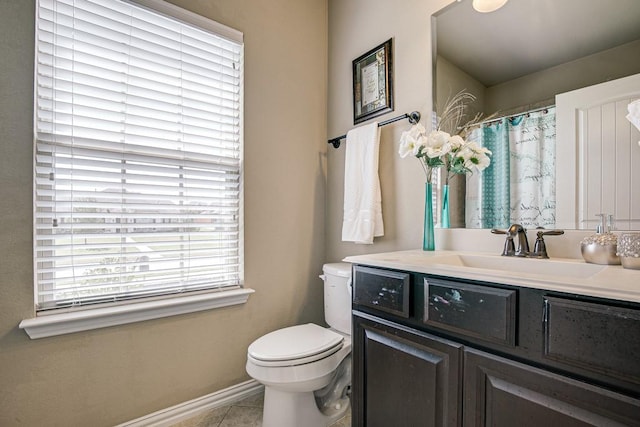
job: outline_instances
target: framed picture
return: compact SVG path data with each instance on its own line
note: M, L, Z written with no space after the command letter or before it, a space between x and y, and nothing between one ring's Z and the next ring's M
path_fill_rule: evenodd
M353 93L354 115L354 125L377 116L393 111L393 71L392 48L392 39L389 40L369 51L353 61Z

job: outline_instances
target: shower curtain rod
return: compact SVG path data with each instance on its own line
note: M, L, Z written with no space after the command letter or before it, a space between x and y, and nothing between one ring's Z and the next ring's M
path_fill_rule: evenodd
M536 108L518 113L510 114L495 118L484 121L477 123L477 125L483 125L488 124L499 121L506 118L510 118L521 115L533 113L540 111L544 111L554 107L556 105L552 104L547 106L543 107Z
M421 115L418 111L414 111L409 113L378 123L378 128L388 124L407 118L411 124L415 124L420 121ZM328 140L328 143L333 145L334 148L339 148L341 143L340 141L346 138L346 135L342 135Z

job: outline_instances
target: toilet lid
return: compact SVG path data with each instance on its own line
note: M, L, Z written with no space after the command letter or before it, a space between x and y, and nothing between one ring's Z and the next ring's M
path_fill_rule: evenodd
M333 353L342 347L344 337L333 331L311 323L303 325L299 325L278 330L265 335L253 342L248 349L249 356L258 361L269 362L282 362L303 359L308 363Z

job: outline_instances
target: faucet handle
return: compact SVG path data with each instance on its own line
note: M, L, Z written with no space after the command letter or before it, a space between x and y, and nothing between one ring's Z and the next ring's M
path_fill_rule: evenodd
M563 235L565 231L561 230L549 230L551 231L541 232L537 232L541 235L539 236L550 236Z
M536 230L537 230L537 234L538 236L551 235L562 235L564 234L564 230L546 230L542 227L537 227Z
M564 230L549 230L543 231L543 228L538 228L536 241L534 247L534 251L530 255L530 257L544 259L548 259L549 257L546 250L546 245L543 236L547 235L551 236L560 235L564 235Z
M515 252L515 245L513 239L514 236L506 230L495 229L491 229L491 234L502 234L507 235L504 246L503 251L501 255L504 256L514 256Z

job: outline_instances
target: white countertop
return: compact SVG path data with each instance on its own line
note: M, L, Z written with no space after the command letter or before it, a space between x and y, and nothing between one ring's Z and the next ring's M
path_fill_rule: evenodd
M383 253L348 256L343 261L357 264L459 278L556 291L625 301L640 302L640 270L625 269L621 266L607 266L587 263L582 260L567 258L538 259L526 258L504 257L490 253L443 250L429 251L409 250Z

